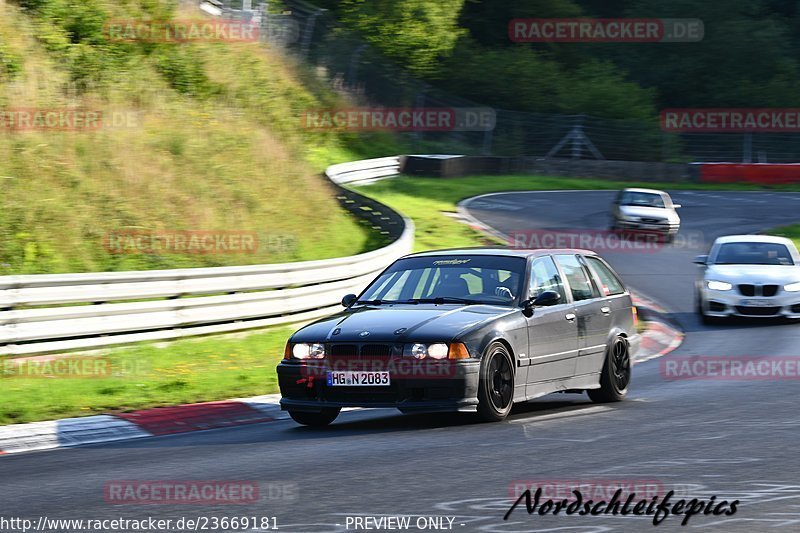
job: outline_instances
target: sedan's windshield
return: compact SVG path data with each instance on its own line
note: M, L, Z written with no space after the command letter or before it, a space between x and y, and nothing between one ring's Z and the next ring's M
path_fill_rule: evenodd
M475 304L513 305L521 293L526 260L522 258L514 257L469 255L415 257L399 260L370 285L360 298L359 302L376 304L400 302L404 303Z
M665 208L664 200L660 194L631 191L624 191L620 199L620 204L627 206L637 206L648 207Z
M794 265L789 249L785 245L776 243L750 242L739 242L722 244L716 257L715 264L771 265Z

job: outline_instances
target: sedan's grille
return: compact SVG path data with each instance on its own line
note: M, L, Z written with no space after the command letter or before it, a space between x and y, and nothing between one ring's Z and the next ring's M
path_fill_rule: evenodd
M745 296L754 296L755 294L755 286L751 284L740 284L738 287L741 294Z
M392 346L387 344L365 344L361 346L360 354L361 356L370 357L390 357L392 354Z
M332 344L330 347L330 355L336 357L353 357L358 355L358 346L354 344Z
M762 285L764 286L749 284L740 284L738 287L741 294L745 296L762 296L771 297L776 295L779 289L779 285Z
M661 224L667 222L663 219L653 218L645 218L643 217L640 219L642 222L656 224Z
M402 348L393 346L392 344L340 344L336 343L329 346L329 353L331 357L350 358L356 359L361 358L373 359L376 358L383 359L391 357L394 355L402 356Z
M736 306L737 312L743 315L754 316L771 316L776 315L780 311L780 307L754 307Z
M774 296L777 294L778 290L778 285L764 285L762 288L762 292L763 296L769 297Z

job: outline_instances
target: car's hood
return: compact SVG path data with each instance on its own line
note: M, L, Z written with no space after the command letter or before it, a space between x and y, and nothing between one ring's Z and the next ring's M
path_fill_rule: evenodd
M679 217L675 211L670 209L641 206L630 206L624 205L620 207L620 211L624 216L629 216L666 219L673 223L680 221Z
M707 269L705 275L705 279L710 280L725 281L735 284L744 283L760 285L763 284L776 284L781 285L800 281L800 267L796 266L766 265L710 265Z
M482 323L518 310L514 308L485 305L473 305L393 304L377 306L366 306L344 311L335 315L319 320L297 331L292 338L292 342L394 342L417 341L423 342L448 341Z

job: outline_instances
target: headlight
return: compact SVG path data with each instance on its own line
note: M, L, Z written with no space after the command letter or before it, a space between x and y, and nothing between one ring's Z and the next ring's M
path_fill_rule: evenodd
M324 345L316 343L298 343L293 346L292 351L293 357L297 359L323 359L325 354Z
M784 286L784 290L788 292L796 292L800 291L800 282L796 282L794 283L788 284Z
M428 346L428 356L434 359L444 359L448 357L448 352L449 348L447 344L441 343L436 343Z
M428 345L419 343L415 344L407 345L404 354L406 357L413 357L417 359L422 359L428 357L435 359L447 359L449 351L449 346L444 343L436 343Z
M732 284L726 282L710 280L706 282L708 289L712 290L725 291L732 289Z

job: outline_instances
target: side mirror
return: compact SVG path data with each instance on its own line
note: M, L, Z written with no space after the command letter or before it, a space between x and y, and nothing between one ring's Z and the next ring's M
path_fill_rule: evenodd
M708 257L708 255L700 255L696 256L693 262L694 264L703 265L707 265Z
M537 307L551 306L560 302L561 296L558 292L552 291L545 291L535 298L530 298L523 303L523 314L528 317L532 316L534 312L534 308Z
M532 303L533 306L551 306L556 304L560 302L561 296L558 292L552 291L545 291L534 299Z
M341 302L342 306L350 308L349 307L352 305L356 302L358 297L354 294L348 294L343 297Z
M673 204L673 208L676 209L680 208L683 206L680 204Z

